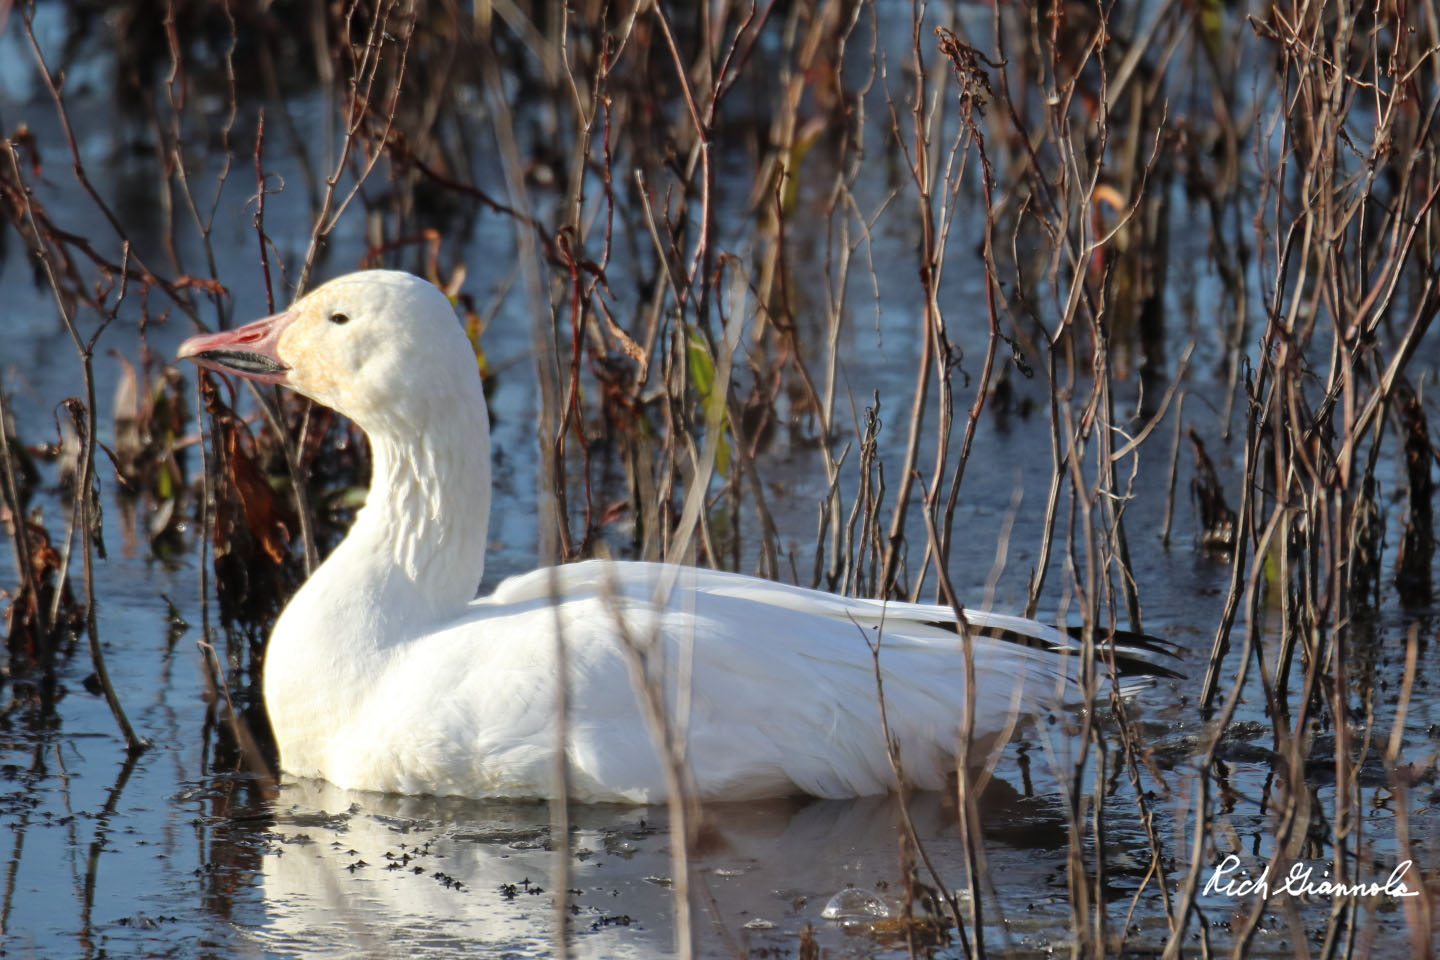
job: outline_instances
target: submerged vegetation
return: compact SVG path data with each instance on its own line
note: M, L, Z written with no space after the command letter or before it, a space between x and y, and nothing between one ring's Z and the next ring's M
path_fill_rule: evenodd
M534 380L534 419L510 434L534 445L539 505L530 528L543 562L607 555L709 564L854 595L988 603L1012 549L1030 564L1012 594L1026 615L1058 615L1081 633L1090 683L1071 746L1048 754L1062 796L1068 928L1050 934L1078 953L1246 950L1269 931L1333 957L1383 941L1433 955L1438 868L1411 813L1436 806L1433 559L1433 321L1440 308L1440 5L1334 2L960 5L820 0L641 3L103 3L0 6L9 55L0 90L0 282L43 290L76 356L52 417L14 415L19 354L0 360L0 508L13 557L5 586L5 723L56 722L58 665L86 656L132 753L146 748L127 716L137 698L106 676L104 615L95 605L116 510L125 545L164 564L201 554L194 616L211 689L213 764L273 788L258 681L269 623L363 502L369 455L355 427L297 397L174 370L160 344L271 312L325 276L368 265L414 270L451 296L491 391ZM874 950L987 952L1006 942L981 795L1000 758L974 756L951 797L964 851L964 896L949 889L908 817L900 817L902 916L874 926ZM1190 626L1186 684L1164 687L1189 738L1181 751L1096 671L1117 631L1156 632L1156 620ZM1355 889L1411 860L1404 900L1346 893L1316 901L1206 900L1210 870L1231 852L1276 878L1308 860ZM1184 612L1147 607L1143 555L1173 548L1225 569L1225 589ZM976 543L965 527L974 487L1007 492L1023 466L1045 486L1005 505L1001 543ZM686 857L701 841L702 819L677 795L674 893L681 951L694 949ZM987 436L1029 437L1026 465L981 457ZM1241 789L1228 772L1239 741L1258 749L1263 773ZM1224 821L1250 786L1258 827L1242 840ZM1141 839L1124 865L1107 861L1107 837L1122 829ZM820 950L806 925L799 954Z

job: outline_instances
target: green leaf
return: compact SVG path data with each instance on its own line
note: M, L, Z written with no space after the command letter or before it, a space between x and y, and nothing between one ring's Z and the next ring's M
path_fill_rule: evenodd
M717 390L715 365L705 341L693 326L688 326L686 337L687 366L690 380L700 400L707 427L712 423L718 423L721 431L717 443L715 459L716 468L722 475L728 471L731 452L727 434L728 415L725 409L725 390L723 385Z
M786 158L783 169L784 180L781 199L781 215L787 221L791 220L797 207L800 184L800 169L804 160L825 129L825 122L823 118L813 118L797 132Z
M1220 0L1200 0L1197 7L1197 20L1201 40L1214 68L1219 72L1222 63L1221 56L1223 45L1223 10Z
M687 365L691 382L703 403L707 404L714 388L715 371L714 365L705 341L693 327L687 327Z

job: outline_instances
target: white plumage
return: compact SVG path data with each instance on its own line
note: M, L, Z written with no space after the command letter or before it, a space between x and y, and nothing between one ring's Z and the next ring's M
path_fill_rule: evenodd
M837 797L882 793L895 782L883 739L871 647L878 639L887 717L909 777L920 787L940 787L955 767L965 685L964 659L950 608L849 599L741 575L645 563L591 561L506 579L491 596L472 600L482 575L490 499L489 423L475 359L447 300L434 286L402 272L368 271L337 279L300 299L288 311L233 331L191 338L179 351L205 366L288 386L352 418L371 438L374 466L370 496L347 537L290 601L275 626L265 658L264 691L284 770L354 789L467 796L550 796L553 792L557 678L555 633L561 631L569 660L568 756L572 797L588 801L656 802L665 798L665 776L633 684L626 635L662 665L664 701L684 742L692 782L702 800L740 800L800 793ZM1010 728L1016 715L1044 711L1071 694L1079 661L1066 634L1031 620L969 611L975 664L975 750ZM982 630L1032 638L1033 646L981 634Z

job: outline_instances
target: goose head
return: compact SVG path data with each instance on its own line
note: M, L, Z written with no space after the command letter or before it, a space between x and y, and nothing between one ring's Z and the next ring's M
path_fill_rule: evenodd
M193 337L180 344L178 355L208 369L289 388L345 415L370 438L372 469L370 494L344 542L304 588L292 607L314 611L316 622L331 622L346 611L311 602L318 597L373 597L372 610L440 613L469 603L483 574L490 501L490 455L487 411L476 357L447 298L434 285L407 273L373 270L338 277L295 301L287 310L233 330Z
M232 330L192 337L182 343L176 356L191 359L202 367L264 383L279 384L346 415L372 436L399 436L432 428L458 405L471 408L484 402L477 363L448 300L434 285L408 273L371 269L342 276L299 298L285 311Z

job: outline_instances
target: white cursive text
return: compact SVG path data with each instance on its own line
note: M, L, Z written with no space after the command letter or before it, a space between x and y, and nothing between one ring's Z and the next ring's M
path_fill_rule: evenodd
M1419 896L1419 891L1410 889L1403 880L1412 865L1410 860L1400 861L1384 882L1350 883L1330 879L1326 870L1319 879L1314 879L1314 866L1301 862L1292 863L1289 873L1272 890L1268 864L1258 877L1237 876L1240 864L1238 856L1231 854L1214 868L1202 891L1202 895L1219 894L1234 897L1258 896L1262 899L1281 894L1340 897L1345 896L1385 896L1403 898Z

